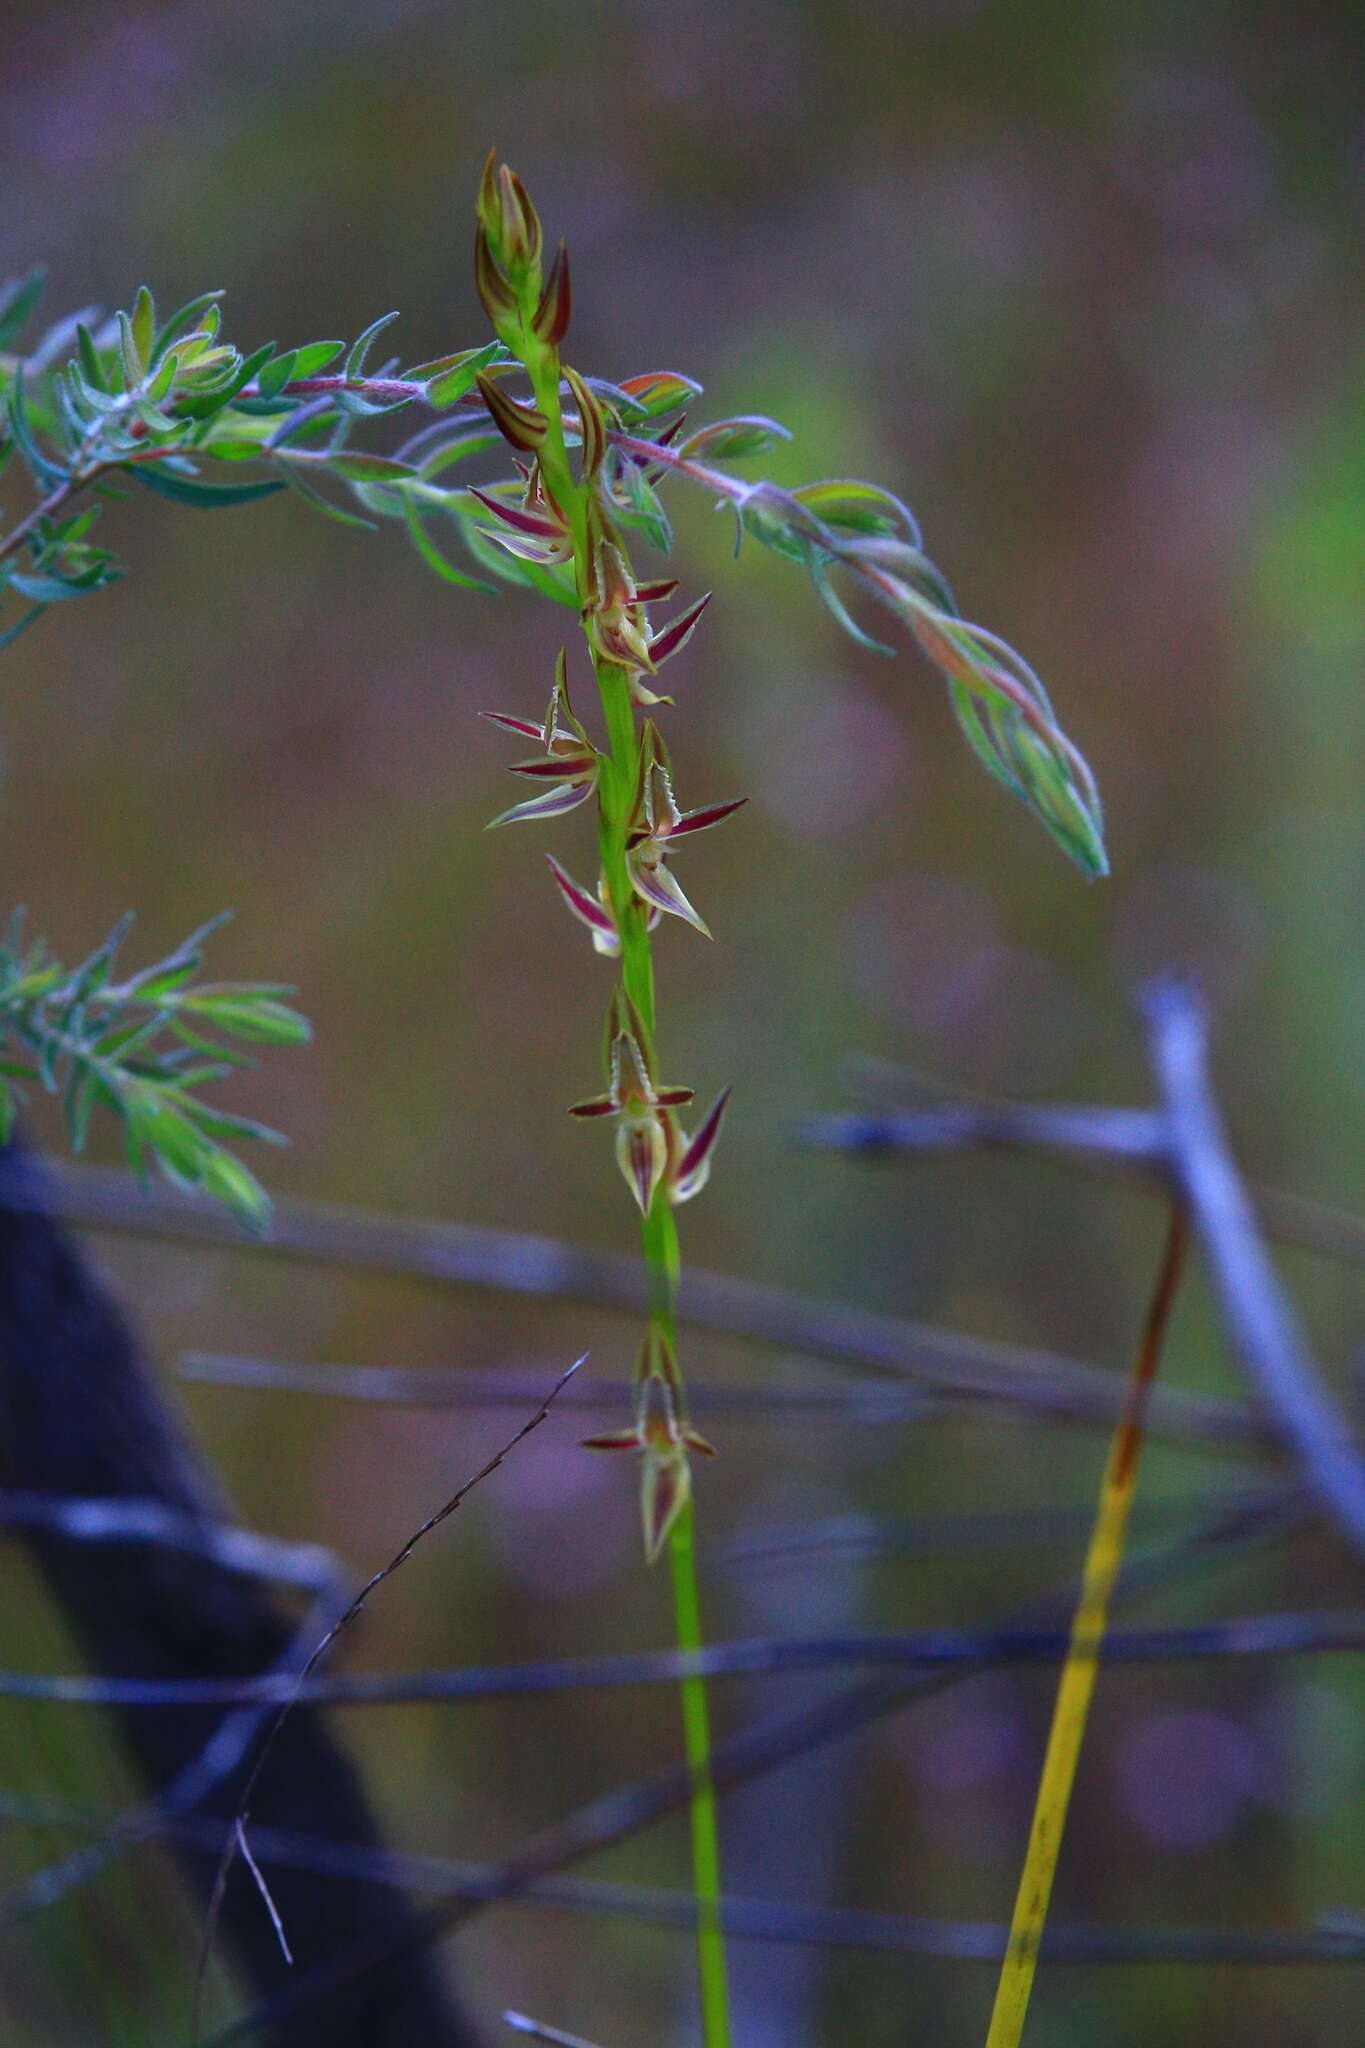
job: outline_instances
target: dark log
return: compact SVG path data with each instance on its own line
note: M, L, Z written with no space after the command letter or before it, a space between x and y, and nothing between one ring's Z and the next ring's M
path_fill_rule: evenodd
M19 1144L0 1149L0 1483L29 1495L151 1501L208 1524L225 1519L218 1491L149 1374L124 1315L77 1245L50 1213L40 1166ZM75 1541L50 1527L28 1527L22 1534L93 1671L113 1676L183 1679L263 1673L288 1654L297 1627L260 1581L190 1549L143 1543ZM267 2037L274 2048L468 2048L474 2037L457 2011L430 1952L406 1946L413 1911L398 1888L275 1868L268 1882L296 1961L286 1964L256 1886L238 1857L223 1896L219 1935L251 1994L268 1997L294 1976L382 1936L402 1956L355 1987L284 2023ZM263 1827L379 1849L382 1841L358 1774L317 1709L301 1708L288 1717L251 1798L252 1817ZM151 1799L199 1759L222 1722L222 1709L116 1710L118 1733ZM231 1822L262 1735L273 1717L266 1715L243 1759L197 1807L199 1813ZM217 1859L179 1840L172 1849L197 1900L207 1904Z

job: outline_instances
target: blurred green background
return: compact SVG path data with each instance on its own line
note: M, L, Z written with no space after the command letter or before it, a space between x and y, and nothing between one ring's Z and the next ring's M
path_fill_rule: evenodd
M575 263L574 362L605 377L675 367L705 383L707 412L771 411L795 431L779 480L863 474L906 495L967 614L1005 633L1036 665L1107 796L1113 880L1089 888L964 751L931 671L853 648L793 570L753 550L732 565L727 524L678 496L678 574L719 595L677 666L668 729L685 805L748 793L748 809L686 856L684 882L718 936L660 935L662 1035L668 1077L736 1092L712 1189L683 1219L687 1256L740 1274L1122 1366L1159 1248L1154 1205L1023 1161L871 1168L793 1152L793 1118L844 1102L846 1059L869 1052L974 1088L1075 1099L1143 1099L1149 1089L1131 991L1158 964L1194 967L1218 1008L1217 1072L1242 1158L1266 1180L1365 1209L1365 847L1361 827L1365 367L1359 246L1365 173L1360 16L1341 6L1061 5L1005 0L599 5L320 1L308 8L11 3L7 16L0 268L51 263L51 311L227 286L226 327L243 346L347 336L395 306L408 362L484 339L469 267L473 186L490 143L517 166ZM292 980L318 1031L310 1053L271 1057L233 1098L293 1135L290 1153L255 1161L279 1191L630 1247L630 1213L605 1147L562 1114L594 1086L604 973L550 895L541 849L590 870L588 820L486 837L483 822L511 799L504 744L476 713L541 709L563 620L523 595L484 598L437 585L393 532L343 532L288 498L212 518L139 496L106 522L133 573L113 592L47 621L6 657L2 734L7 898L70 955L135 905L146 958L228 904L213 971ZM496 1413L407 1411L174 1382L186 1348L320 1362L553 1370L591 1343L593 1376L625 1387L635 1332L619 1319L205 1253L112 1241L97 1247L244 1518L373 1568L507 1430ZM1354 1663L1113 1671L1104 1680L1058 1886L1058 1913L1105 1925L1295 1926L1363 1900L1365 1691ZM740 1562L735 1547L780 1523L1089 1502L1101 1440L962 1409L895 1428L725 1418L700 1502L715 1634L987 1621L1075 1565L1081 1531L1011 1551ZM1051 1687L1036 1670L973 1681L747 1793L726 1811L731 1885L771 1897L997 1919L1008 1914ZM582 1417L557 1416L374 1604L351 1656L368 1669L612 1650L668 1640L667 1588L640 1567L633 1472L575 1452ZM674 1702L644 1692L448 1710L375 1708L346 1722L397 1845L472 1859L498 1856L582 1797L676 1754ZM16 2044L178 2039L195 1931L150 1856L7 1942L0 2005ZM480 1919L449 1959L490 2040L508 2003L615 2047L696 2038L685 1937L519 1908ZM1359 2029L1359 1971L1056 1967L1040 1978L1029 2048L1342 2043ZM980 2040L993 1972L975 1965L736 1944L738 2036L745 2045ZM124 1780L92 1715L5 1706L0 1778L28 1791L117 1800ZM1154 1619L1350 1601L1357 1577L1331 1546L1302 1540L1143 1610ZM1302 1255L1284 1267L1344 1400L1355 1401L1360 1282ZM1239 1384L1198 1280L1185 1293L1168 1362L1173 1382L1223 1392ZM8 1664L64 1669L71 1658L15 1552L0 1603ZM686 1365L712 1383L809 1377L797 1360L694 1340ZM685 1835L670 1823L593 1872L685 1884ZM1147 1495L1198 1496L1243 1472L1170 1449L1153 1454ZM58 1838L6 1826L0 1848L9 1881L57 1850ZM720 1724L799 1696L793 1681L725 1691Z

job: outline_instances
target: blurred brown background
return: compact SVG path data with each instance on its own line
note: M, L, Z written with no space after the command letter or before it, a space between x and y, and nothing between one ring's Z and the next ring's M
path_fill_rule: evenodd
M685 804L748 792L749 808L686 856L684 881L718 936L661 935L662 1036L669 1077L736 1092L713 1188L684 1218L687 1256L728 1271L1121 1365L1159 1243L1152 1205L1024 1162L870 1168L792 1152L792 1119L843 1102L847 1056L870 1052L976 1088L1075 1099L1143 1099L1148 1089L1131 988L1159 963L1194 966L1219 1008L1219 1082L1247 1166L1290 1188L1365 1209L1365 861L1359 792L1365 457L1359 242L1364 174L1359 16L1341 6L1064 6L1004 0L598 5L11 5L7 15L0 266L52 265L51 311L227 286L226 327L243 346L347 336L397 306L396 348L418 361L484 338L469 268L472 192L490 142L515 163L575 262L574 362L608 377L667 366L701 378L709 411L766 410L795 430L777 476L866 475L905 494L968 614L1008 635L1036 664L1107 795L1113 880L1088 888L961 747L935 678L909 651L889 664L842 639L799 576L678 496L678 574L719 595L677 667L669 729ZM310 1053L271 1057L233 1098L292 1134L291 1152L253 1161L279 1191L630 1247L629 1208L604 1147L562 1114L595 1083L603 972L550 896L541 849L590 870L587 821L484 836L511 792L485 707L536 714L564 624L529 598L448 591L395 534L343 532L288 498L210 518L142 496L107 516L128 580L31 634L6 659L3 725L7 897L68 954L136 905L146 957L227 904L215 971L290 979L318 1030ZM1114 1672L1102 1685L1057 1910L1094 1923L1286 1927L1361 1902L1365 1735L1360 1671L1335 1662ZM714 1633L986 1621L1074 1564L1081 1530L1012 1550L738 1563L732 1547L779 1524L1090 1501L1101 1442L962 1411L898 1428L726 1419L701 1501ZM735 1890L983 1919L1008 1913L1050 1687L1036 1670L971 1682L733 1803L727 1825ZM666 1642L666 1590L640 1567L632 1472L574 1451L582 1417L557 1416L379 1600L351 1654L367 1668L501 1660ZM618 1319L196 1252L101 1244L166 1373L193 1347L297 1361L555 1369L589 1344L596 1378L625 1385L634 1332ZM661 1691L472 1708L367 1710L346 1723L401 1845L476 1860L677 1748L674 1703ZM374 1566L507 1429L505 1415L401 1411L198 1385L175 1391L247 1520ZM12 1942L6 2037L20 2044L178 2039L194 1932L150 1857ZM504 2003L616 2045L694 2038L684 1937L519 1908L481 1919L451 1955L491 2040ZM1042 1976L1029 2047L1344 2042L1358 2024L1358 1971L1056 1968ZM743 2043L977 2041L992 1985L984 1966L736 1945ZM123 1784L92 1715L5 1706L0 1779L27 1790L116 1800ZM1167 1619L1352 1598L1348 1568L1305 1542L1145 1610ZM1352 1399L1360 1282L1305 1256L1284 1266L1344 1398ZM1199 1282L1186 1291L1168 1364L1172 1381L1224 1391L1237 1385ZM16 1560L1 1600L7 1664L62 1669L71 1660ZM713 1383L802 1376L798 1361L694 1341L688 1367ZM684 1884L685 1838L670 1824L593 1873ZM1146 1493L1191 1497L1239 1475L1169 1449L1153 1456ZM57 1851L57 1837L4 1829L10 1877ZM722 1695L723 1725L798 1688L743 1683Z

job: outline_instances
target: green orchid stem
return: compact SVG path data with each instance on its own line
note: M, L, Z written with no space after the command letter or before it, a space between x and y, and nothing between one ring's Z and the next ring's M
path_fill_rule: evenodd
M720 1915L722 1892L717 1806L711 1772L710 1714L705 1679L694 1676L683 1679L680 1686L686 1758L693 1777L690 1812L693 1883L697 1912L697 1946L705 2048L728 2048L731 2040L726 1953ZM674 1595L677 1648L687 1654L704 1647L695 1561L693 1508L690 1500L671 1529L668 1548Z
M646 908L634 891L625 847L640 773L641 748L628 670L602 656L588 639L608 739L598 782L600 858L609 902L620 938L620 983L636 1011L643 1033L642 1052L654 1071L656 1016L654 972ZM696 1674L679 1681L685 1756L693 1780L689 1808L694 1895L697 1909L697 1960L705 2048L731 2048L727 1962L721 1919L722 1888L717 1807L711 1767L710 1715L706 1681ZM560 368L557 352L540 344L524 322L518 351L530 377L537 407L548 424L539 458L544 482L569 521L575 544L575 564L580 600L589 601L590 524L596 515L590 485L575 478L568 455L559 396ZM642 1223L642 1248L648 1279L649 1319L676 1358L676 1308L680 1271L680 1247L674 1210L665 1190L658 1190ZM695 1554L693 1505L689 1498L669 1528L668 1549L674 1601L676 1646L686 1655L704 1647Z

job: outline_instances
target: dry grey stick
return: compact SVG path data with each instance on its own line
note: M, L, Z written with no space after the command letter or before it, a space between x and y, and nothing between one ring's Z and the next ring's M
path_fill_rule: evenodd
M1170 1170L1190 1210L1234 1349L1254 1379L1271 1422L1321 1506L1357 1549L1365 1549L1365 1465L1343 1417L1324 1385L1262 1241L1251 1200L1234 1165L1208 1075L1206 1015L1191 986L1177 978L1150 983L1143 1002L1152 1062L1165 1106Z
M280 1256L421 1278L440 1284L477 1287L540 1299L572 1300L637 1312L647 1305L644 1275L634 1261L528 1233L366 1214L313 1202L280 1202L267 1235L248 1241L211 1201L159 1186L140 1188L127 1174L106 1168L54 1168L61 1210L68 1220L94 1228L221 1246L239 1253ZM911 1381L956 1397L992 1401L1054 1419L1108 1428L1120 1410L1122 1384L1106 1369L1040 1351L803 1296L782 1288L690 1268L681 1285L680 1314L689 1325ZM1263 1435L1258 1418L1237 1402L1158 1390L1149 1425L1149 1434L1218 1443L1255 1442Z

